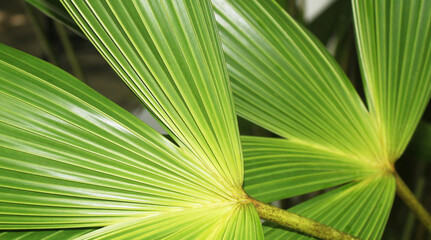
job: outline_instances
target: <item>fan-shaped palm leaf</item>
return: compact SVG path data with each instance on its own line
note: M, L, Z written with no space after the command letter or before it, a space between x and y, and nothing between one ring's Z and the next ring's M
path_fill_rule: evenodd
M245 189L248 194L264 202L269 202L303 194L338 185L350 181L365 178L371 175L379 173L378 169L369 168L367 163L345 155L340 155L304 144L290 141L286 139L280 139L260 137L249 137L243 136L242 139L245 162Z
M17 231L5 231L0 233L0 239L9 240L33 240L37 239L52 240L65 240L74 239L94 230L95 229L89 228L84 228L82 229L71 229L53 230L49 230Z
M430 45L431 39L431 1L406 1L353 1L353 5L359 52L367 98L371 114L379 128L379 134L381 138L382 147L388 153L387 158L392 162L396 161L404 151L422 115L431 95L431 49Z
M430 97L430 48L423 44L430 40L430 13L425 10L430 7L422 1L379 2L367 1L354 1L355 18L370 114L339 67L316 39L290 18L273 2L213 0L221 33L239 114L290 140L243 137L246 173L245 188L250 194L264 201L279 199L356 180L360 181L335 190L293 209L301 213L365 238L377 238L381 235L392 201L394 190L391 162L395 161L404 150ZM181 4L170 2L163 4L149 2L150 8L143 8L141 3L108 1L99 3L66 1L67 6L86 33L135 93L161 121L190 158L221 180L221 187L232 190L234 196L241 196L242 166L237 134L226 133L236 129L227 83L220 54L204 40L218 41L213 26L208 33L200 22L200 14L207 17L212 14L192 4ZM266 230L266 236L299 236L282 230ZM341 206L363 201L363 214ZM362 221L352 221L357 218L377 223L372 227L364 227ZM209 75L209 82L192 81ZM210 86L223 90L213 96ZM373 212L378 204L383 204L381 211ZM425 63L422 68L414 69L418 62ZM155 216L145 216L141 219L160 219ZM215 68L208 67L211 62L217 63ZM396 39L387 46L388 38ZM126 231L134 230L125 223ZM410 46L414 54L406 54ZM195 57L205 51L204 58ZM132 219L130 223L139 223L139 219ZM412 37L402 39L405 33ZM187 68L181 65L187 59ZM227 104L227 112L221 107ZM71 21L59 18L66 23ZM223 131L225 125L229 131Z
M213 0L233 88L239 115L289 140L243 138L246 173L245 187L251 195L264 201L270 201L348 182L354 179L366 182L386 176L393 182L392 162L400 156L409 140L430 97L431 85L430 77L431 66L429 41L431 37L431 15L429 3L425 1L353 1L358 40L370 109L368 111L339 67L321 44L310 34L285 13L274 1ZM395 188L384 189L368 187L363 190L370 196L384 194L386 200L381 215L375 215L382 227L390 208ZM378 238L382 232L369 228L359 228L326 222L351 233L360 233L365 238ZM317 158L312 162L324 166L324 171L317 173L323 178L318 179L311 177L315 166L310 163L309 157ZM334 215L342 209L330 204L330 199L321 198L321 206L331 206ZM363 211L374 209L375 204L366 204ZM344 211L345 217L354 217L353 211ZM336 162L333 156L328 158L328 152L338 156ZM334 173L330 176L324 177L327 171ZM295 175L288 174L296 168ZM300 159L303 164L295 165ZM351 172L350 179L345 171ZM368 202L366 198L355 196ZM287 149L281 150L283 144ZM298 185L300 179L304 180Z
M388 175L367 179L363 181L350 183L346 185L302 203L288 210L313 219L318 221L345 231L362 239L380 239L383 233L384 228L389 215L394 196L395 184L393 177ZM265 239L313 239L291 231L287 231L274 224L265 224L264 229Z
M86 239L101 233L144 238L189 236L230 238L231 236L261 238L262 231L256 211L242 190L243 172L241 149L231 95L209 2L192 3L185 1L132 1L124 4L117 1L92 2L64 1L78 20L84 16L88 19L82 23L90 36L97 31L96 45L132 89L151 109L178 141L178 147L125 111L96 93L69 75L46 63L4 46L0 46L1 140L0 185L2 189L0 200L3 214L0 218L0 229L41 229L110 226L81 237ZM170 217L176 222L161 228ZM114 38L111 31L122 32ZM145 229L136 226L146 223ZM170 27L161 29L160 24ZM209 231L201 231L204 226Z

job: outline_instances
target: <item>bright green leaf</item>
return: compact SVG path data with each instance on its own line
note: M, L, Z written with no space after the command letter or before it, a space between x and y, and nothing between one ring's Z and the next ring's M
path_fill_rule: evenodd
M379 134L383 143L381 147L386 151L388 160L394 162L400 157L407 145L422 115L431 95L431 1L418 1L404 0L400 1L384 0L380 1L366 0L354 0L353 5L359 53L367 98L371 114L379 128Z
M37 60L5 47L0 46L0 81L6 83L0 86L0 136L0 185L2 192L0 199L0 228L10 229L109 226L82 236L84 240L93 237L116 238L213 238L240 239L261 238L261 229L254 206L242 202L243 163L232 99L212 14L208 2L166 1L84 1L62 0L87 35L137 96L165 126L180 147L174 145L108 101L93 92L89 94L69 76L46 64L36 69ZM265 201L279 199L349 182L356 181L291 209L296 212L365 239L379 239L382 233L392 204L395 187L393 177L386 172L389 161L395 161L404 150L431 95L431 49L425 44L431 40L429 4L424 2L354 1L356 23L370 114L339 67L318 41L288 16L273 1L213 0L240 115L288 139L243 138L247 176L244 184L248 193ZM299 238L303 236L275 228L266 228L266 237ZM39 8L58 18L66 17L48 7L50 0L43 1ZM18 237L25 233L3 232Z
M132 2L124 3L113 1L88 3L67 1L66 5L76 18L90 18L81 24L93 24L87 30L98 39L95 43L126 82L162 121L175 137L180 146L176 146L128 113L102 97L71 76L46 63L7 47L0 45L1 100L0 123L2 127L0 177L2 192L0 199L0 229L41 229L109 226L80 237L86 239L102 234L107 237L118 236L136 239L160 237L185 238L200 236L219 238L261 239L263 235L256 209L247 199L242 189L243 171L241 150L230 88L215 30L215 25L209 2L190 3L186 2ZM115 38L106 38L110 33L116 30ZM169 218L173 224L166 224ZM146 44L135 45L139 41ZM161 29L160 25L170 27Z
M178 143L189 151L223 182L231 192L241 192L243 177L243 166L236 118L227 75L209 2L205 1L75 1L64 0L64 4L93 43L141 101L147 105L149 110L153 112L176 138Z
M321 44L290 17L274 1L222 0L213 0L229 71L231 77L238 113L243 117L293 141L302 142L335 152L339 152L365 159L379 161L382 155L376 132L376 126L371 120L365 107L355 90L341 69Z
M371 163L360 159L356 159L346 155L340 155L310 146L289 141L285 139L281 139L258 137L242 137L242 142L244 155L245 175L244 190L252 197L265 202L269 202L315 191L335 186L358 179L364 178L376 173L379 170L368 167Z
M369 240L380 239L387 221L392 205L395 192L395 181L393 175L380 175L358 182L354 182L321 195L296 206L288 210L300 215L308 217L325 224L332 226L337 229L358 237L364 240ZM265 239L278 240L297 239L313 239L300 234L285 230L274 224L265 224L264 229Z
M190 209L152 216L119 223L94 231L82 236L77 239L227 239L262 239L263 235L260 220L253 205L249 204L247 205L231 205L197 209Z
M230 193L219 182L199 161L185 153L150 127L68 74L50 64L0 44L0 127L1 131L0 146L0 185L1 189L0 200L0 229L48 228L65 228L91 226L103 226L113 222L139 216L208 204L212 202L228 201Z
M90 228L85 228L81 229L73 229L51 230L45 230L23 231L18 231L0 232L0 239L5 240L37 240L41 239L46 240L71 240L90 232L95 230Z

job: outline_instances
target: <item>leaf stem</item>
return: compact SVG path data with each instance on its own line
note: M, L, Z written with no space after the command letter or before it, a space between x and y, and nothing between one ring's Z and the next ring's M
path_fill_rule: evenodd
M24 1L22 1L22 5L24 8L26 14L32 24L33 28L34 31L40 43L43 50L43 52L46 56L49 62L53 64L58 66L58 62L54 53L54 51L51 45L52 45L48 39L47 34L46 34L38 17L38 13L34 8Z
M79 79L85 83L86 83L85 75L84 74L81 65L78 60L69 37L65 28L62 24L55 20L54 24L59 37L64 49L70 65L72 69L74 76Z
M418 200L408 187L401 178L395 170L394 174L396 182L396 188L398 196L401 198L410 209L424 225L428 230L430 233L431 231L431 217L430 215Z
M290 228L294 230L308 235L319 239L328 240L356 240L360 239L313 220L296 214L291 212L280 209L276 207L257 200L250 198L250 200L256 208L260 217L263 219L276 223L282 226Z

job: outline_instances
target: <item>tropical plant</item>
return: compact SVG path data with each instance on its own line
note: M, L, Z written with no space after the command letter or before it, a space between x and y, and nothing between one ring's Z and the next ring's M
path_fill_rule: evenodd
M215 1L218 23L239 114L281 136L287 140L256 137L246 137L242 139L245 159L245 189L248 194L263 201L272 201L348 182L353 182L296 207L291 210L366 239L378 239L381 235L392 204L396 186L401 196L412 198L392 166L403 152L430 98L431 84L431 49L429 44L431 35L431 22L430 3L426 1L352 1L361 64L368 104L368 110L340 68L321 44L270 1ZM424 208L415 209L431 229L430 221ZM279 236L283 230L275 228L265 228L265 235L275 234ZM285 237L293 235L285 230Z
M63 4L86 35L136 95L151 111L174 139L173 143L71 76L47 63L5 46L0 46L1 174L0 180L2 213L0 229L33 231L5 231L0 236L9 239L25 237L38 238L147 238L192 238L261 239L263 235L271 239L304 238L297 231L325 239L352 238L336 230L292 213L308 217L364 239L378 239L382 234L396 190L430 229L430 217L396 174L393 164L403 153L420 119L431 93L431 11L430 1L353 1L353 6L360 58L368 103L368 110L341 69L319 41L293 20L273 1L213 0L216 24L209 1L81 1L63 0ZM237 114L279 135L284 138L241 137L241 149L228 73L231 81ZM286 211L280 210L263 203L339 185L347 184ZM71 20L49 0L29 0L51 15L71 24ZM259 216L290 228L265 223L262 231Z

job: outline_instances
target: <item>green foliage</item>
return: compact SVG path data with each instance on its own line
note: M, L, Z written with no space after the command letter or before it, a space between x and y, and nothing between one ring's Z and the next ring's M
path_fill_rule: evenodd
M362 181L350 183L327 193L319 196L289 209L289 211L302 215L307 216L318 221L345 231L355 236L360 236L361 239L379 239L383 233L384 227L389 214L387 210L391 207L393 200L393 193L395 186L395 180L391 177L387 175L372 178ZM310 238L293 232L284 230L273 224L269 223L265 223L264 230L265 238L270 239L310 239Z
M391 207L395 189L394 179L391 174L393 162L398 159L412 135L431 94L431 50L429 46L431 17L429 3L425 1L381 1L377 3L370 1L353 1L354 13L363 73L370 112L366 107L343 72L323 46L308 32L271 1L244 1L216 0L215 5L218 22L239 115L287 139L244 138L245 188L250 195L264 201L271 201L337 185L354 180L370 184L360 184L362 194L346 194L344 198L338 199L330 192L294 208L304 215L365 239L380 238ZM341 207L350 205L352 201L364 203L360 213L346 210ZM376 222L375 229L366 228L352 220L361 218L369 222ZM282 228L264 232L271 239L276 235L284 237ZM317 207L312 211L303 211L313 201ZM416 69L412 63L416 61L424 63ZM341 214L348 219L339 222ZM323 171L314 172L321 164ZM411 54L406 53L412 48L416 50ZM317 164L309 164L309 157ZM351 179L347 177L345 171L349 171ZM401 75L414 72L413 76ZM376 110L375 104L383 105ZM323 216L338 216L330 219ZM328 160L328 152L333 155ZM409 36L405 41L402 36Z
M27 0L48 15L85 34L134 93L156 117L174 140L174 144L128 113L66 73L42 61L0 44L0 172L0 207L3 211L0 217L1 238L16 239L22 237L56 239L78 238L169 239L209 238L222 239L296 239L308 238L268 222L261 227L258 214L246 195L268 202L345 184L289 210L364 239L380 239L391 209L396 187L392 165L403 154L431 96L431 1L352 1L354 20L367 106L340 67L319 40L295 21L274 1L219 0L207 1L83 1L61 0L72 18L56 0ZM273 132L283 138L239 137L235 110L238 115ZM310 25L322 40L328 41L327 31L319 32L319 22ZM66 229L36 231L36 229Z
M354 180L365 178L371 175L378 174L378 170L367 167L367 165L355 158L312 147L308 145L294 142L285 139L256 137L242 137L242 141L245 163L245 191L252 196L262 201L269 202L303 194L338 185Z
M382 143L382 147L386 152L388 160L392 162L396 161L404 151L422 115L431 95L431 50L430 46L431 38L431 11L431 1L384 1L377 3L370 1L354 1L353 5L359 52L370 114L377 124Z
M125 111L101 96L76 79L49 64L2 45L0 49L1 93L1 170L0 184L3 188L0 200L3 213L0 229L42 229L110 226L81 236L82 239L105 237L138 238L217 238L262 239L262 230L257 213L242 189L243 177L243 162L232 96L217 37L214 19L208 2L194 4L179 1L174 3L162 2L131 2L105 1L90 4L65 2L79 22L82 12L87 12L84 29L118 73L141 100L152 110L176 140L177 146ZM169 31L159 29L160 24L171 26ZM105 21L98 21L99 15L104 15ZM125 18L116 18L117 13Z

